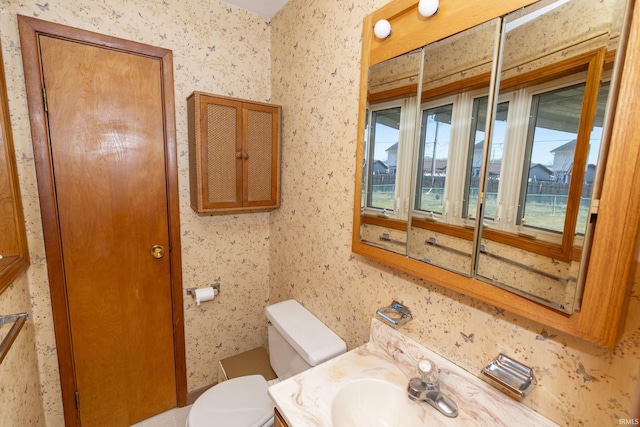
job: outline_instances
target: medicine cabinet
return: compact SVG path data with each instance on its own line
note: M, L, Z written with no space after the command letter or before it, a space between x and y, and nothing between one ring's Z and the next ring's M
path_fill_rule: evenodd
M640 57L632 47L637 40L636 28L629 33L633 5L624 0L589 2L577 0L441 1L437 14L426 18L419 15L416 1L395 0L364 19L353 241L354 252L557 329L606 346L614 346L625 316L626 296L635 262L640 218L640 191L631 185L638 173L640 142L631 124L638 111L625 107L634 103L640 92L634 83ZM373 34L374 24L383 18L391 24L391 34L382 40Z

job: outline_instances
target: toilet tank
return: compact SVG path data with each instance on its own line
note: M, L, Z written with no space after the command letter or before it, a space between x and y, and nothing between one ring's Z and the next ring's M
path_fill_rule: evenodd
M280 379L285 379L346 352L346 343L341 339L323 323L295 300L291 299L266 307L266 314L270 324L268 330L270 361L272 367Z

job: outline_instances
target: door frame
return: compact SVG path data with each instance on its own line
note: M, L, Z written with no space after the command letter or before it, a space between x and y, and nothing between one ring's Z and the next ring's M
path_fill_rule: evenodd
M172 50L165 49L96 33L29 17L18 15L18 22L31 130L35 161L52 308L65 422L67 426L80 426L75 394L77 389L72 349L71 330L63 265L62 250L51 153L48 149L49 131L43 96L43 78L40 60L39 35L43 35L154 58L160 60L164 118L166 183L167 187L167 213L169 225L169 251L171 271L172 319L173 323L176 385L176 398L179 408L187 405L186 359L182 283L178 176Z

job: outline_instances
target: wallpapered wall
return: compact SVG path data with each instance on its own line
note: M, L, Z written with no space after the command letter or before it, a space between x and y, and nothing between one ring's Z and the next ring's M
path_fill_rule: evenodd
M0 406L0 424L12 425L11 420L20 421L20 425L39 426L44 426L44 409L42 403L38 364L36 350L36 343L33 323L30 317L21 330L5 358L0 365L0 395L2 399ZM0 315L28 312L31 317L31 300L29 294L29 284L27 277L23 275L11 285L0 297ZM0 325L0 341L7 335L13 324ZM15 415L19 414L17 420Z
M271 215L271 301L294 297L316 314L353 347L366 341L371 318L377 309L397 298L412 309L415 318L402 329L405 333L475 374L501 351L532 366L538 379L537 387L526 400L526 404L562 425L618 425L619 418L629 418L638 381L640 344L640 278L636 278L625 332L615 352L584 342L496 308L397 272L353 254L350 249L357 128L359 70L362 18L388 1L292 0L272 21L272 99L284 106L285 122L283 137L283 201L281 209Z
M142 0L113 0L21 1L0 2L0 26L7 78L10 108L32 264L26 278L15 284L15 288L0 296L0 308L10 312L24 311L29 307L28 300L14 298L15 293L30 295L33 316L27 337L31 341L10 350L16 359L27 358L35 377L40 372L42 402L22 396L23 380L20 375L1 375L0 384L8 390L17 390L15 410L5 420L13 420L13 425L39 425L31 422L31 407L44 406L47 426L63 426L58 368L32 148L30 135L16 14L29 16L173 50L178 152L183 271L183 288L200 287L216 282L221 283L221 294L213 301L197 307L192 298L185 295L184 305L187 354L188 387L190 391L217 382L216 360L266 344L266 321L264 314L269 292L269 213L230 216L198 217L189 206L188 155L186 97L195 90L265 102L270 102L270 27L267 19L214 0L197 0L153 2ZM10 366L2 363L2 374ZM33 354L35 348L38 355L37 365ZM0 415L6 410L3 403Z
M0 371L0 390L11 394L11 408L0 408L0 418L16 425L62 425L62 410L42 233L17 28L17 13L173 49L179 167L184 289L220 281L223 290L214 302L197 306L185 297L188 387L190 391L216 381L216 360L267 342L264 309L266 304L295 296L353 347L367 341L370 320L375 310L395 298L406 303L417 316L403 331L474 373L502 351L533 366L540 383L526 403L561 424L617 425L618 418L627 418L638 377L638 355L640 344L640 279L636 278L626 330L615 353L570 337L497 309L391 270L352 254L350 250L362 19L388 0L293 0L270 21L214 0L195 0L152 2L141 0L68 0L64 2L13 1L0 3L0 27L8 84L9 100L32 264L28 272L0 297L0 310L11 312L32 310L32 317ZM284 105L282 208L274 213L198 218L189 207L186 98L193 89Z

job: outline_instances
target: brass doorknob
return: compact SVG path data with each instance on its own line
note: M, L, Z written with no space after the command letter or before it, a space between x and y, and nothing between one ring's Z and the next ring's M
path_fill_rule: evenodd
M159 259L163 257L165 253L165 252L164 248L160 245L154 245L151 249L151 253L154 258Z

